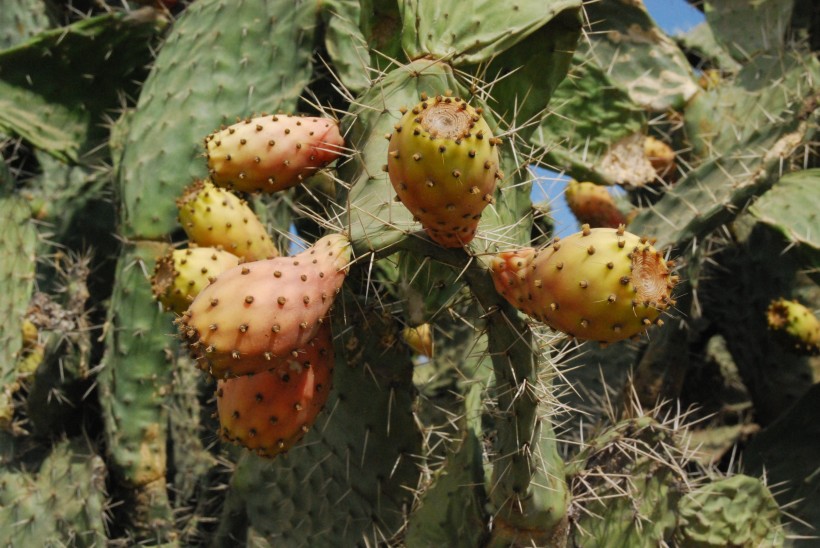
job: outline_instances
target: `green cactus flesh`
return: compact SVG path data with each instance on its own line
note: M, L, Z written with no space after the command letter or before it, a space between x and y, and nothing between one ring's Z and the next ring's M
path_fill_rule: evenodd
M133 80L142 81L143 68L151 59L150 43L166 22L152 10L141 10L131 14L115 13L88 18L66 27L45 31L26 43L0 53L0 128L21 136L55 157L74 162L88 161L96 155L107 136L104 124L106 113L119 107L122 94L133 94L136 90Z
M177 201L179 212L179 221L191 242L201 246L221 247L226 251L247 261L252 261L276 257L280 253L267 233L265 227L247 203L230 191L215 186L208 180L200 180L187 187Z
M696 548L733 546L753 548L761 546L774 547L783 546L785 537L781 524L782 513L770 491L760 479L742 475L738 475L707 483L684 496L678 506L679 526L676 536L681 545Z
M460 98L440 95L429 98L423 93L421 102L406 111L395 127L390 139L387 164L391 182L400 200L420 222L432 239L445 247L460 247L469 243L474 237L483 209L493 202L496 180L500 178L497 144L501 142L494 138L488 125L481 117L481 111L473 108Z
M0 219L7 232L1 243L4 260L0 264L0 282L2 286L0 293L0 312L8 321L3 322L0 328L0 346L2 350L0 357L0 429L11 429L14 416L13 394L18 390L20 373L16 367L18 354L23 348L23 319L34 287L35 277L35 248L37 241L37 230L30 220L30 211L25 201L15 196L0 197Z
M20 471L4 470L0 475L0 528L4 533L4 541L10 545L30 546L59 546L94 547L106 544L106 507L108 500L105 490L106 468L102 458L91 451L81 439L56 443L35 474Z
M222 273L214 282L201 291L181 318L180 333L202 369L218 379L270 369L273 358L285 358L305 345L317 334L344 280L350 256L350 243L342 234L331 234L317 241L314 246L292 257L281 257L239 265Z
M309 2L273 3L262 0L250 0L239 3L216 0L203 0L192 4L177 21L160 51L142 89L135 112L130 118L118 175L118 183L123 205L122 230L125 236L153 239L164 237L177 227L174 201L192 180L207 176L207 164L202 161L202 139L215 128L260 111L292 111L311 74L311 49L315 27L315 6Z

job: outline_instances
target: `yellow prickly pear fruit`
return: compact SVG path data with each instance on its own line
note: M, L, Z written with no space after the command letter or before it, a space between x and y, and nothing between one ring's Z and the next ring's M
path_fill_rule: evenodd
M424 323L414 327L405 327L402 332L402 336L404 340L411 349L418 354L432 359L433 353L433 342L432 329L429 323Z
M671 272L671 265L647 240L625 231L623 227L616 229L603 228L591 229L585 224L582 231L562 239L556 238L552 244L537 251L521 276L522 282L514 294L502 294L514 306L549 326L582 340L593 340L605 343L616 342L639 334L655 323L662 323L659 316L674 304L670 293L678 279Z
M570 209L581 224L588 224L593 228L615 228L626 223L626 217L617 207L612 196L605 187L589 182L579 182L572 179L565 190L565 198Z
M770 304L767 311L768 326L782 344L796 353L803 355L815 355L820 354L820 321L808 308L796 301L783 299L777 299Z
M167 310L180 314L184 312L199 293L204 288L221 273L239 264L240 259L234 255L219 249L207 247L194 247L190 248L173 250L157 261L152 279L152 290L156 299L162 303Z
M392 184L400 200L421 224L432 240L445 247L461 247L473 240L483 209L492 203L497 179L500 179L498 147L500 140L494 137L479 108L475 109L458 97L440 96L429 98L423 95L420 103L404 113L389 139L387 170Z
M221 247L233 254L247 261L252 261L277 257L279 253L263 225L245 201L229 191L215 186L208 180L200 180L186 188L181 197L176 200L179 211L179 220L190 241L200 246Z
M676 156L674 151L668 144L648 135L644 141L644 152L647 158L654 169L658 177L664 180L671 181L675 179Z

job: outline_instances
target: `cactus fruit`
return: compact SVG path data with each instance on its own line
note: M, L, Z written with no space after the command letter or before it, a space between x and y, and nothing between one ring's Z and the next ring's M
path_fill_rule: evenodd
M302 349L295 352L299 356L287 358L285 367L219 381L216 395L221 437L227 441L232 441L257 452L259 456L271 458L288 450L307 433L327 400L331 388L334 357L330 323L326 322L322 327L316 337Z
M499 253L490 259L490 272L497 292L503 296L518 309L528 314L533 314L533 309L529 294L528 281L527 277L537 251L533 248L523 248L513 251L508 251Z
M389 139L387 171L398 198L420 222L432 240L445 247L461 247L473 240L482 211L492 202L497 179L501 178L497 145L501 141L493 136L489 126L481 115L481 110L473 108L460 98L439 95L431 99L422 94L420 103L404 113Z
M579 222L588 224L593 228L615 228L626 223L626 216L618 209L612 196L604 186L589 182L580 182L573 180L567 185L565 196L568 206Z
M328 118L275 115L250 118L210 134L205 140L209 171L214 184L244 192L277 192L296 185L322 167L334 160L341 154L344 141L336 121Z
M704 484L684 497L679 504L679 525L676 538L680 546L689 546L702 548L732 546L783 546L785 537L781 522L782 513L770 491L760 479L742 475L738 475Z
M778 299L771 303L767 311L767 318L769 329L774 333L781 344L797 354L804 355L820 355L820 321L808 308L796 301L783 299Z
M248 374L269 369L274 357L284 357L308 343L317 333L344 280L351 252L348 239L342 234L332 234L319 239L314 246L292 257L283 257L243 264L226 271L200 293L180 319L180 331L201 368L216 378Z
M402 337L405 342L413 351L422 356L429 358L433 358L433 337L431 325L427 322L414 327L405 327L402 331Z
M507 292L502 294L513 306L552 327L579 339L608 343L623 340L638 334L654 323L662 323L658 316L674 303L670 293L678 278L670 274L671 265L647 240L625 231L623 227L591 229L584 224L582 231L562 239L556 238L551 245L537 251L527 267L529 251L523 251L522 260L526 273L522 277L518 262L510 262L516 255L503 254L493 259L491 272L497 288L507 286ZM524 282L517 286L516 276Z
M239 258L232 254L219 249L207 247L192 247L192 248L172 250L156 262L152 281L152 290L156 299L164 305L165 309L181 314L188 308L192 301L201 290L214 280L217 275L239 264Z
M651 165L655 169L657 177L664 180L668 180L672 179L675 173L676 161L676 156L674 150L667 144L651 136L647 136L643 143L644 152Z
M279 253L261 221L256 216L246 202L231 192L215 186L208 180L199 180L187 187L177 202L179 213L179 220L190 241L200 246L221 247L233 254L247 261L253 261L277 257Z

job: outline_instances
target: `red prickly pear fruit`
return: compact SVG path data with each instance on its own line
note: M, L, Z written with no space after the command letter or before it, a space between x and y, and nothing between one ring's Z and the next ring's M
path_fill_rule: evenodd
M264 226L245 201L229 191L215 186L208 180L199 180L189 186L177 200L177 206L179 210L179 220L190 241L202 246L221 247L246 261L253 261L277 257L279 253Z
M769 329L773 332L777 341L786 348L799 355L820 355L820 320L814 315L812 311L797 301L780 298L771 302L767 310L767 320Z
M578 182L572 179L565 190L565 199L570 209L580 223L587 224L593 228L615 228L626 224L626 217L617 207L612 196L605 187L589 182Z
M527 277L536 253L535 248L523 248L518 250L502 252L490 258L490 273L497 291L518 309L528 314L532 313Z
M497 179L500 179L498 145L501 141L494 137L480 110L473 108L461 99L448 96L428 99L423 98L421 102L403 115L390 137L387 166L389 177L399 199L422 225L432 240L445 247L461 247L473 240L483 209L492 203Z
M293 356L282 360L282 366L276 369L218 381L217 391L217 411L220 423L220 435L224 440L234 442L257 453L261 457L271 458L292 448L308 431L326 402L332 386L332 373L334 357L329 322L305 348L295 351Z
M528 293L526 306L521 308L539 321L579 339L608 343L623 340L641 333L654 323L662 323L658 317L675 303L670 294L678 278L670 273L671 265L647 240L625 231L623 227L616 229L603 228L591 229L585 224L582 231L554 242L536 253L526 276Z
M242 264L225 272L199 294L179 320L179 329L199 367L218 379L271 369L274 358L287 356L293 351L303 347L317 334L344 280L351 253L349 240L339 233L322 237L312 247L292 257L282 257Z
M405 327L402 331L402 336L406 344L415 352L420 355L432 359L434 346L432 329L429 323L424 323L414 327Z
M280 191L296 185L338 157L343 149L344 141L336 121L328 118L275 115L250 118L213 133L205 138L206 154L211 178L214 184L244 192L262 191L270 193Z
M151 280L153 293L156 299L163 304L166 310L181 314L187 309L195 297L213 280L221 273L239 264L240 259L234 255L220 249L205 247L191 247L193 248L172 250L156 262L155 269Z

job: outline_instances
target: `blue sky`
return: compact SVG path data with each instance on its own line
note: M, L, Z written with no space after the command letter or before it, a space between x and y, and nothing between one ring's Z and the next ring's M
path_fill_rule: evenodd
M556 173L538 168L535 173L538 178L533 190L532 200L536 202L549 198L552 209L552 215L555 221L555 235L564 236L580 230L574 217L567 207L562 195L568 177L560 176ZM666 32L671 35L685 32L704 20L703 14L684 0L644 0L645 6L660 27Z

